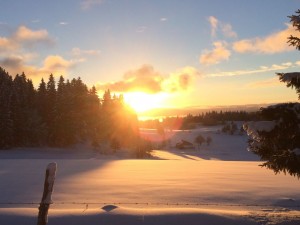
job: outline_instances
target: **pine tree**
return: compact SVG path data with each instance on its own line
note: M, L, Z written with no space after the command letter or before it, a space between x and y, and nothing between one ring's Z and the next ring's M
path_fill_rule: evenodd
M261 109L261 116L267 121L256 122L252 122L244 125L245 129L250 137L249 142L249 146L250 150L261 157L261 159L266 162L261 165L273 170L276 173L283 172L295 176L300 177L300 103L284 103ZM287 87L295 88L298 95L298 99L300 99L300 72L294 72L290 73L278 73L279 79L287 84ZM291 21L296 30L300 32L300 10L298 10L295 15L290 16ZM288 42L299 50L300 50L300 42L298 37L290 36Z
M0 149L4 149L8 148L13 147L14 143L14 133L12 115L12 89L13 83L12 78L5 70L0 67Z
M50 74L48 81L46 85L46 109L47 113L46 118L46 122L48 130L48 141L50 146L55 146L55 141L56 143L55 136L55 128L56 104L56 85L55 80L53 74Z

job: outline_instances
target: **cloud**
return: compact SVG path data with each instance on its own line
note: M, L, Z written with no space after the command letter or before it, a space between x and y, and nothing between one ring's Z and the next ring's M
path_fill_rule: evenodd
M138 33L142 33L146 31L147 29L147 27L145 26L141 26L137 28L136 31Z
M200 76L200 74L198 70L193 67L185 67L181 69L174 73L171 73L169 77L166 79L164 81L162 85L163 86L163 90L167 92L172 92L185 91L189 89L192 85L196 76Z
M1 52L14 50L18 48L19 44L14 41L8 38L4 37L0 37L0 50Z
M60 24L59 25L65 26L69 24L68 22L62 21L58 23Z
M83 50L77 47L73 48L72 48L71 52L72 56L77 57L92 56L98 56L100 55L100 51L98 50Z
M283 30L273 33L265 37L258 37L251 39L246 39L238 41L234 43L233 44L233 50L239 53L246 53L250 52L266 54L271 54L289 51L293 50L294 48L288 45L287 42L287 38L291 35L297 36L296 32L292 26L293 25L287 24L287 28Z
M0 35L0 47L1 53L7 52L11 53L11 51L19 51L28 47L32 47L37 45L40 44L44 44L48 45L54 43L54 41L49 35L47 31L48 30L41 29L43 30L32 30L24 26L19 26L16 30L11 36L5 37L1 37Z
M40 19L35 19L30 22L32 23L40 23Z
M216 36L216 34L218 23L218 19L216 17L212 16L211 15L208 19L209 22L211 26L211 36L214 37Z
M270 66L262 66L256 69L250 70L242 70L230 71L215 73L207 74L206 77L223 77L236 76L247 75L251 74L262 73L271 71L275 71L284 70L295 67L296 67L300 66L297 64L298 62L293 63L289 62L286 62L279 65L278 64L274 64Z
M22 57L18 56L10 56L2 59L0 59L0 62L1 66L9 70L14 69L14 70L18 70L18 69L22 68L23 62L23 61Z
M228 60L231 54L231 53L226 47L227 44L228 43L219 41L220 42L215 42L213 43L214 47L214 49L210 51L209 50L205 50L203 54L199 57L201 58L199 59L201 64L209 65L216 64L222 61L227 60Z
M211 15L208 19L209 22L211 27L211 35L212 37L216 37L217 31L220 30L225 37L232 38L236 38L237 36L236 32L233 31L231 24L222 22L217 19L216 17L212 16Z
M112 82L114 83L99 84L96 89L104 90L109 89L116 92L140 91L142 91L150 93L156 93L162 91L161 84L163 80L163 79L162 75L158 72L157 73L151 65L143 65L142 67L136 70L132 70L125 73L122 81Z
M58 55L49 55L44 59L41 67L34 66L27 64L27 57L19 55L15 55L13 56L9 56L5 58L0 58L0 63L11 75L20 74L24 72L28 78L33 80L35 83L40 81L41 78L49 76L51 73L55 76L66 75L67 71L77 65L81 61L68 60Z
M197 70L191 67L187 67L180 70L168 76L163 76L161 73L154 70L153 66L149 65L144 65L137 69L129 71L125 73L122 80L120 81L103 84L98 84L96 89L103 91L109 89L114 92L128 92L137 91L149 93L170 92L185 91L190 87L192 83L193 77L199 74Z
M44 61L44 67L41 69L44 71L51 71L55 72L56 71L65 71L73 66L74 66L75 62L71 61L69 61L58 55L50 55L46 57Z
M162 22L166 22L168 19L165 17L161 17L163 18L160 18L161 23Z
M223 24L221 28L223 33L225 37L233 38L237 38L237 33L234 31L233 30L231 25L229 24Z
M40 59L39 54L35 52L31 49L38 44L46 44L53 43L53 39L49 35L47 31L43 29L37 30L31 30L30 28L23 26L19 26L10 36L4 37L0 37L0 65L6 69L11 75L21 74L23 71L27 77L33 80L33 82L38 82L43 77L48 76L52 73L56 76L62 75L66 75L68 71L79 63L83 61L83 59L79 58L68 60L59 55L47 55L44 59ZM81 54L91 54L94 52L88 51L82 51L79 49L76 50ZM39 66L37 62L41 64Z
M81 7L83 10L87 10L93 7L94 6L102 4L104 1L105 0L82 0L81 3Z
M40 30L34 31L24 26L20 26L16 31L13 36L12 38L15 42L19 42L20 43L34 45L38 43L51 43L52 41L48 34L47 30L44 29Z

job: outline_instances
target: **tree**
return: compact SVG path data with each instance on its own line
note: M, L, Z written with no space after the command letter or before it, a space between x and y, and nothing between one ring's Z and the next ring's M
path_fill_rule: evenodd
M195 139L195 141L194 141L198 146L199 149L200 147L202 144L202 143L206 142L206 140L200 133Z
M248 142L250 150L261 157L265 162L261 165L274 171L276 174L280 172L287 173L293 176L300 178L300 103L283 103L281 104L274 105L261 109L261 116L266 121L252 122L244 124L244 127L250 137ZM295 88L298 95L298 99L300 100L300 72L294 72L290 73L277 73L281 82L285 82L288 87ZM293 25L297 31L300 31L300 10L298 10L295 15L289 17ZM288 43L300 50L300 39L291 35L288 39Z
M0 149L4 149L9 148L13 146L14 138L13 120L12 115L12 91L13 83L12 79L6 71L0 67Z
M162 123L160 122L158 122L157 125L156 129L157 133L161 138L161 146L163 149L166 145L166 138L165 129Z

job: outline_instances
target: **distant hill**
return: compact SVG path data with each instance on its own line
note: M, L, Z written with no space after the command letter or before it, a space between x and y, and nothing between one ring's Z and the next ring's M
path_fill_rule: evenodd
M139 114L139 118L155 118L164 117L185 116L189 114L194 115L211 111L244 111L251 112L258 111L261 107L265 107L271 105L275 104L274 103L271 103L267 104L256 104L240 105L218 106L197 106L181 108L158 108L149 110Z

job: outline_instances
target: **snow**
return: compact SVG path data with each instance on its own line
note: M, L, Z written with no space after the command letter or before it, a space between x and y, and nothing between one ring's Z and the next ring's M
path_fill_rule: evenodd
M256 139L259 137L258 132L268 132L272 131L275 127L277 125L275 121L251 121L253 122L248 122L243 125L243 129L244 128L248 135L255 139Z
M153 159L143 160L132 159L130 154L102 155L87 148L78 150L40 149L19 149L0 152L0 225L31 224L36 223L39 201L42 193L45 165L54 160L60 168L56 175L53 197L54 203L49 211L49 225L70 224L74 225L93 224L156 224L190 224L228 225L235 224L299 224L300 219L299 204L300 182L296 178L281 174L275 175L272 171L259 167L261 163L253 153L246 151L247 145L247 135L227 135L219 132L220 127L202 127L191 131L178 131L166 132L166 136L172 138L167 150L155 150ZM178 150L174 148L176 142L182 139L192 142L198 134L212 137L212 142L208 147L205 143L198 149ZM158 135L155 130L143 130L145 136L158 140ZM24 203L22 204L7 204L9 203Z

